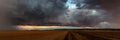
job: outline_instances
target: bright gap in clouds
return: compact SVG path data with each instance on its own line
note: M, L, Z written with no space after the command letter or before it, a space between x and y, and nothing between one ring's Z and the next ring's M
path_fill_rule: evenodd
M72 2L75 0L68 0L66 4L66 7L68 7L68 9L76 9L77 7L75 3Z

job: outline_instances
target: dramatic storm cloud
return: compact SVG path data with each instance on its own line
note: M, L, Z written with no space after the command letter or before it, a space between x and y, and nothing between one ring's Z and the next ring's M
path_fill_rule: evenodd
M21 0L17 3L19 4L18 6L18 10L17 8L18 12L19 15L19 12L22 16L20 17L23 22L23 24L38 25L42 25L51 24L55 25L56 24L66 25L75 26L79 25L79 26L83 25L90 26L94 26L100 24L102 22L107 22L108 20L109 19L107 14L105 13L107 13L101 6L101 5L98 0L23 0L25 1ZM27 21L25 24L24 21Z

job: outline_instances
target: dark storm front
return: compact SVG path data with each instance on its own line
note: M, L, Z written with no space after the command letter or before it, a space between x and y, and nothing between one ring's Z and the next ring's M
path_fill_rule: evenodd
M16 11L17 13L13 15L18 15L15 17L13 17L14 23L12 24L22 25L20 24L25 25L47 25L45 26L51 25L66 26L105 26L109 25L109 20L110 18L106 11L103 9L100 3L100 1L96 0L19 0L18 3Z

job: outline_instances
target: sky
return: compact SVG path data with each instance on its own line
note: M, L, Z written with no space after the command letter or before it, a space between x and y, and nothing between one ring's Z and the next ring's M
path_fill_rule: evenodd
M68 0L66 3L66 7L70 8L68 9L73 9L77 8L76 4L72 3L74 1L72 0Z

